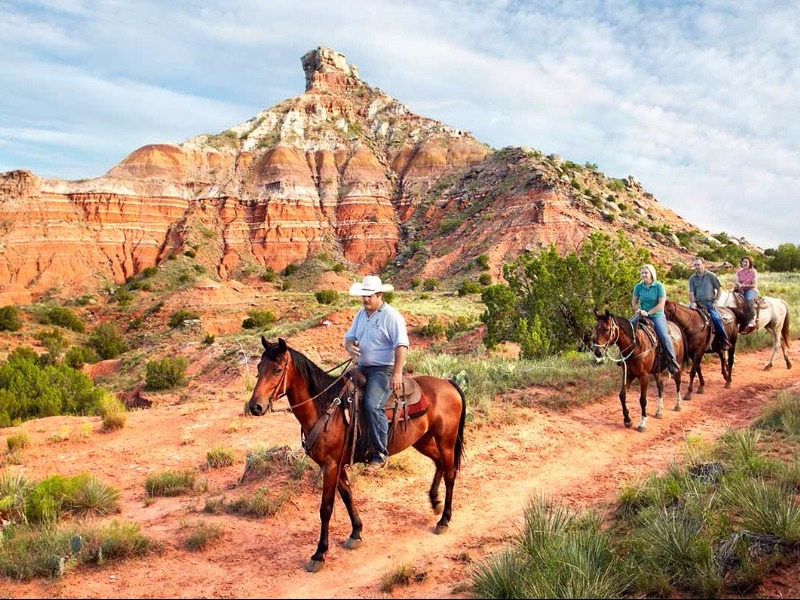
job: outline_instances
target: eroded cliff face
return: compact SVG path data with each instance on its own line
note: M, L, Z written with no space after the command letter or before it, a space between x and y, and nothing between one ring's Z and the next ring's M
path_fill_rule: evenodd
M395 257L401 240L401 227L424 198L426 192L444 173L458 173L484 159L492 151L464 132L413 114L396 100L360 80L356 67L347 64L344 56L328 48L318 48L301 57L306 76L305 92L217 135L201 135L180 144L152 144L135 150L101 178L77 182L43 179L23 170L0 174L0 293L41 293L64 284L92 289L111 282L119 284L148 267L186 250L191 222L214 233L213 237L192 242L217 246L215 268L220 278L236 277L241 269L257 264L277 270L323 252L346 261L359 273L378 271Z
M676 234L698 230L662 205L631 178L611 180L595 170L521 147L493 151L467 133L412 113L395 99L359 80L358 72L341 54L322 46L301 57L306 79L306 91L218 134L197 136L179 144L151 144L136 150L98 179L71 182L40 178L26 170L0 174L0 303L24 302L37 295L62 288L86 292L127 279L178 254L189 253L221 279L234 279L264 267L278 271L324 252L359 273L390 271L395 282L405 284L416 278L476 277L475 257L485 254L494 282L501 278L502 266L523 252L536 252L553 244L562 252L577 250L582 240L593 231L622 231L630 241L652 250L654 261L663 265L689 259Z

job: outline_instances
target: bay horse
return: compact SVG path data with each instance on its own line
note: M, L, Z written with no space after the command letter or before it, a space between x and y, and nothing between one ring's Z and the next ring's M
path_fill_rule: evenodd
M692 364L689 374L689 384L683 400L691 400L695 375L698 379L698 386L696 392L701 395L704 391L704 378L702 372L702 361L705 353L714 353L719 356L722 374L725 381L724 387L729 389L732 379L732 374L739 323L745 318L741 313L721 306L717 310L729 339L731 346L727 351L727 357L721 346L719 337L715 335L714 327L710 317L697 310L671 300L666 300L664 310L667 319L676 323L683 333L686 341L686 354L692 359Z
M663 403L663 383L661 376L667 365L668 358L665 352L660 351L658 339L654 331L648 326L647 330L640 323L635 329L627 318L611 315L607 309L603 315L595 311L596 323L593 339L594 354L597 359L608 357L608 351L611 345L616 345L622 358L614 359L622 369L622 381L619 396L622 408L624 427L631 428L632 422L626 402L627 392L634 379L639 379L641 416L637 431L642 432L646 431L647 415L647 405L646 394L650 375L654 376L658 393L657 405L654 417L661 418ZM668 329L677 362L683 366L685 356L683 336L676 325L668 322ZM675 411L681 411L681 390L682 369L671 376L676 386L676 396Z
M353 415L348 416L343 401L350 383L347 376L332 377L298 351L289 347L281 337L276 343L269 342L262 336L263 353L258 364L257 380L248 404L249 413L260 416L271 410L273 401L283 396L287 398L290 410L301 424L306 452L320 467L323 479L320 512L321 528L317 548L306 567L307 572L317 572L322 568L329 545L329 525L337 489L347 510L353 530L343 546L349 550L361 546L362 521L356 509L345 465L349 464L354 451L352 439L348 435L348 418L352 423ZM390 456L411 446L434 462L436 469L429 491L429 497L434 513L442 515L433 532L440 534L447 530L451 518L453 489L464 451L464 431L467 407L464 394L455 381L431 376L417 376L412 378L419 386L429 408L421 415L390 427L388 442ZM445 485L445 498L443 504L440 495L440 485L443 478Z
M790 346L790 324L788 304L782 299L766 296L761 296L755 302L755 327L749 331L743 331L744 335L760 329L765 329L770 333L772 340L772 352L769 360L764 367L764 371L771 369L779 344L787 369L791 369L792 365L787 350ZM738 307L743 300L740 294L725 291L720 294L719 305L727 307Z

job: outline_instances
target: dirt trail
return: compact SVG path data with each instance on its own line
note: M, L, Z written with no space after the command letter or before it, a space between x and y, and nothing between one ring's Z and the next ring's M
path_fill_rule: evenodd
M456 483L453 516L448 533L437 537L432 531L436 520L426 499L433 468L428 460L410 449L393 458L394 467L373 475L354 473L355 500L365 525L361 549L348 552L341 545L351 531L346 512L338 499L331 525L331 547L324 569L316 575L303 570L315 548L319 529L319 491L308 487L271 518L255 519L203 513L206 495L145 501L144 481L148 473L203 465L207 451L215 445L233 449L243 458L249 448L284 444L299 449L299 426L291 414L274 414L259 419L242 417L242 391L221 389L207 399L130 413L125 429L109 434L100 433L97 419L52 418L24 424L33 439L20 467L33 479L57 472L69 474L87 469L122 492L122 519L140 522L143 533L167 542L164 554L70 573L58 580L23 583L0 581L0 597L128 598L187 597L238 598L372 598L379 597L432 598L469 597L464 590L471 562L505 547L519 528L526 501L540 493L564 498L573 508L604 508L616 497L621 485L683 458L687 439L713 440L730 427L746 425L773 397L774 391L796 385L796 374L780 364L767 372L761 370L769 355L767 350L737 355L732 388L726 390L714 362L708 361L705 393L683 404L682 412L673 412L670 382L663 419L650 418L645 434L623 428L618 398L614 394L598 403L561 414L515 407L511 421L501 427L469 427L466 440L468 457ZM187 551L180 545L192 526L201 521L218 523L225 533L218 543L200 552ZM230 499L243 493L243 486L235 486L244 468L241 461L232 467L204 471L209 491L220 490ZM426 578L388 594L380 591L381 576L393 573L404 562ZM49 441L54 431L79 428L81 422L91 422L93 433L58 443ZM799 590L790 587L779 592L785 596Z

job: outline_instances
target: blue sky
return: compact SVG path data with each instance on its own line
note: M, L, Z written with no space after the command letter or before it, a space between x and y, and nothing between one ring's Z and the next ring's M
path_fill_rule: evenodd
M71 179L99 177L138 147L150 143L181 142L197 134L220 132L304 90L301 55L319 46L331 46L358 67L361 78L406 104L412 111L467 131L493 147L526 146L579 163L593 162L609 177L633 176L663 204L702 229L741 237L768 249L800 238L800 3L777 0L634 2L621 0L546 2L455 0L323 0L284 1L228 0L201 2L150 0L0 1L0 172L25 168L41 176Z

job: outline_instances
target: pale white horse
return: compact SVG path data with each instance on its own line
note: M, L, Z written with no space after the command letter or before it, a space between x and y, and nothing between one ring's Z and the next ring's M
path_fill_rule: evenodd
M764 328L771 334L773 343L771 355L763 370L769 370L772 366L779 344L788 370L793 366L786 351L790 346L790 337L789 326L790 322L788 306L784 300L767 296L760 296L757 302L758 306L756 313L756 326L752 331ZM738 305L734 292L722 291L718 302L720 306L734 308Z

